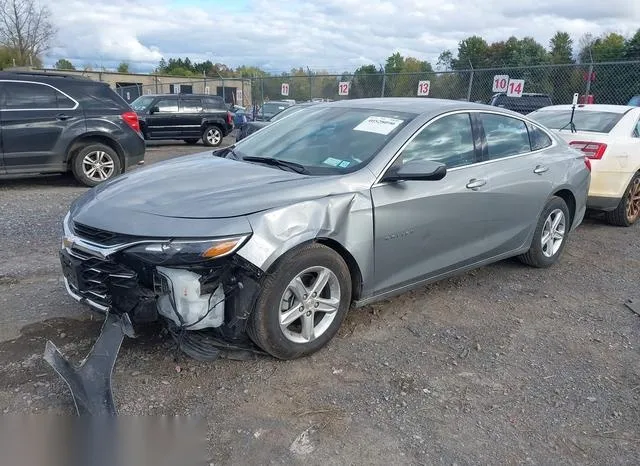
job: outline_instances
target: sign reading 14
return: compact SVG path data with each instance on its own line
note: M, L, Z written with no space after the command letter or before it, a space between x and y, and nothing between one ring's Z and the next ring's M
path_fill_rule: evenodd
M512 79L507 75L495 75L493 80L493 84L492 88L493 92L506 92L507 96L512 97L521 97L524 89L524 79Z

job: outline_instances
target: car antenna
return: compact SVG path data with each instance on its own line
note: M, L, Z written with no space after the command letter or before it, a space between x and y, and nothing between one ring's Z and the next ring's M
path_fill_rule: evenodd
M578 132L577 131L574 122L575 109L578 102L578 93L574 93L573 98L572 105L572 109L571 113L570 122L566 125L559 130L561 130L565 129L568 125L569 126L572 133Z

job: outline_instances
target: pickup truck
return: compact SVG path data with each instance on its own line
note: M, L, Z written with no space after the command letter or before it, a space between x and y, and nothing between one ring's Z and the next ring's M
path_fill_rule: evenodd
M142 133L146 140L182 140L189 144L195 144L201 139L206 146L220 146L224 137L233 131L233 116L228 110L221 97L208 95L186 94L166 94L162 95L144 95L135 100L131 105L138 115Z

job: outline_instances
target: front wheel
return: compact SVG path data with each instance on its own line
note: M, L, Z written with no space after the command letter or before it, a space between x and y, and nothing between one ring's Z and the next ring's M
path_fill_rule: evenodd
M289 253L282 257L273 270L265 279L249 322L248 333L255 343L273 356L280 359L293 359L311 354L319 350L335 336L349 308L352 290L350 273L347 265L340 255L330 248L319 244L310 244Z
M632 226L640 217L640 173L636 173L629 184L622 199L620 201L615 210L609 212L605 212L605 219L611 225L627 227Z
M566 245L566 241L568 237L571 227L569 210L564 200L559 197L552 197L547 203L538 221L534 235L532 244L528 252L518 257L522 262L533 267L544 268L553 265L560 257Z
M203 142L206 146L216 147L220 145L223 139L223 135L222 131L219 127L215 126L209 126L204 129L202 138Z
M78 151L73 160L71 168L74 175L78 181L86 186L93 187L116 176L121 173L121 165L120 160L116 152L110 147L99 143L95 143L83 147Z

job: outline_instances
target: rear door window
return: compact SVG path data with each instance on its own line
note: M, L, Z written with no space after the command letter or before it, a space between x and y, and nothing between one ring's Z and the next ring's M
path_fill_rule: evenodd
M532 151L531 150L528 131L525 122L519 119L503 115L485 113L481 113L480 116L484 131L487 143L487 160L499 159Z
M198 98L180 98L180 113L200 113L203 109L202 103L202 99Z
M54 88L44 84L24 82L3 82L2 84L4 89L2 101L4 109L11 110L53 110L66 109L70 110L76 108L76 103L64 94Z

